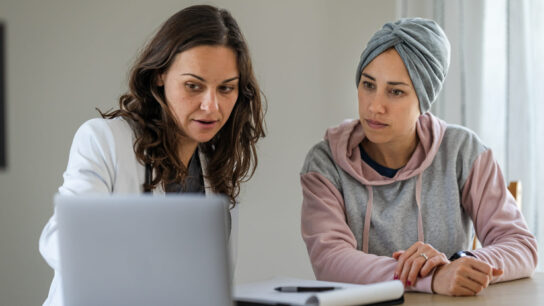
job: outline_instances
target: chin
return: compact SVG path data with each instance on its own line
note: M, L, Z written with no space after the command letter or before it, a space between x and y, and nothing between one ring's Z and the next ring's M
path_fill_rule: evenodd
M213 138L217 133L212 134L214 135L199 135L193 138L193 139L199 143L204 143L208 142L213 139Z
M387 143L389 140L389 138L371 134L373 133L366 133L366 130L365 132L365 136L368 140L369 142L377 144Z

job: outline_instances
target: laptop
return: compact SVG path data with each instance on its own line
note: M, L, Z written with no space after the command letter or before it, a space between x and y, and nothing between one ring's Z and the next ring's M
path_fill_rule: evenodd
M96 195L74 196L56 195L54 199L58 225L60 266L65 305L232 305L231 278L227 246L226 216L228 204L225 198L193 195L169 195L160 197L149 195Z

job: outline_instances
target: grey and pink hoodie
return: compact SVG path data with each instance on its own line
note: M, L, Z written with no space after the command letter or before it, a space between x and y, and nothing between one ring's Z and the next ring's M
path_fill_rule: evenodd
M449 257L457 251L469 249L473 227L483 247L472 252L479 259L505 271L495 282L531 276L537 264L537 244L513 198L507 190L501 171L489 148L485 147L475 134L466 128L448 124L428 113L419 117L417 124L418 145L407 164L392 178L383 177L361 159L359 145L365 137L359 120L348 120L327 130L324 140L313 147L308 154L301 172L301 182L303 191L302 220L301 230L317 279L364 284L392 280L397 261L391 257L393 252L406 249L418 241L426 242ZM406 290L431 292L432 275L418 279L415 285Z

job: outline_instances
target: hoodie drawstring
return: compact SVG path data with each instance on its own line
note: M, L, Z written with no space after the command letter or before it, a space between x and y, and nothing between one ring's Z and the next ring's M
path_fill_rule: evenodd
M371 185L366 185L368 193L368 198L364 224L363 235L363 246L362 248L363 252L368 253L369 235L371 217L373 200L373 190Z
M418 209L418 241L424 242L424 237L423 226L421 210L421 203L422 183L422 174L421 172L418 176L416 183L416 201Z
M371 218L373 199L373 189L371 185L366 185L368 193L368 198L366 210L365 217L363 232L362 251L368 253L369 238L369 234ZM421 210L421 203L422 181L422 173L420 173L417 178L416 183L416 202L418 209L418 241L424 242L424 237L422 217Z

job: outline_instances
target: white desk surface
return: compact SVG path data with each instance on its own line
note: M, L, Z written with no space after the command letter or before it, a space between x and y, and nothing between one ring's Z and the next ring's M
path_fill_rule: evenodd
M479 295L472 297L452 297L433 294L417 293L405 293L405 301L403 305L495 305L521 306L528 305L544 305L544 272L534 273L533 278L527 278L513 281L494 284L483 290Z

